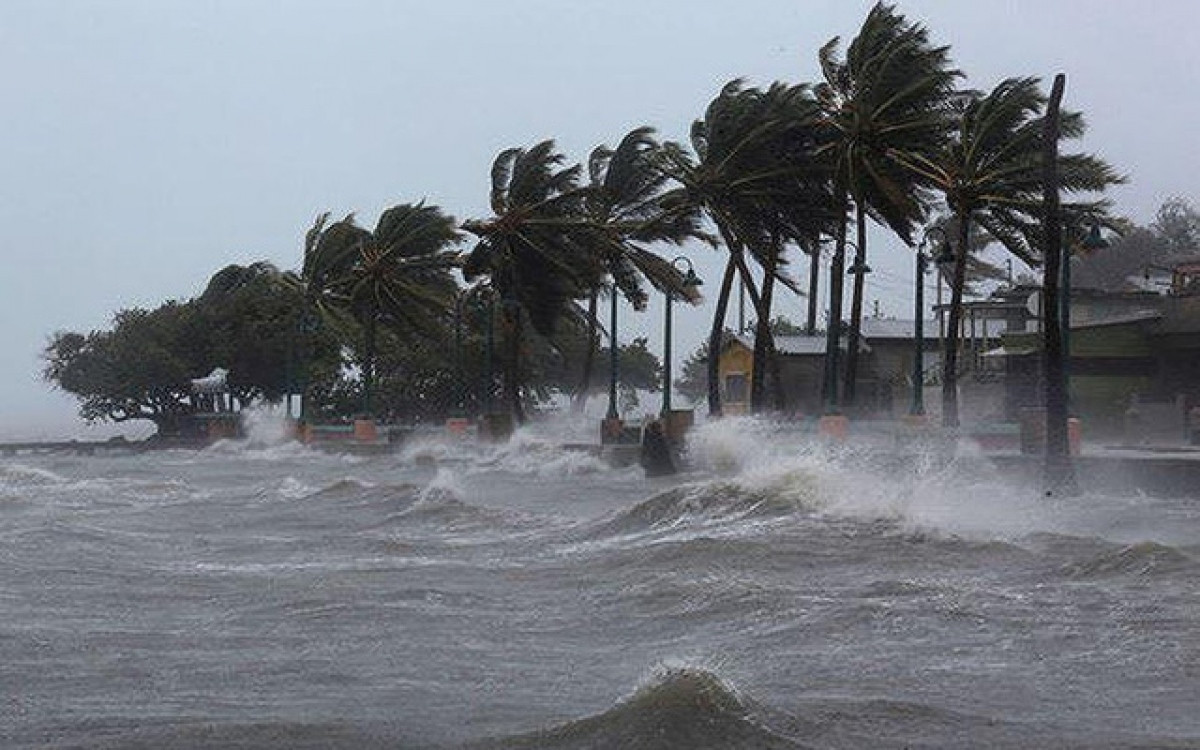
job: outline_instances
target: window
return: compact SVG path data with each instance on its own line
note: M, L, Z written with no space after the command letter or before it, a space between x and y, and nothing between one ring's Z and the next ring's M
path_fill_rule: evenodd
M725 376L724 389L724 400L733 403L744 402L748 400L748 394L747 381L745 373L731 373Z

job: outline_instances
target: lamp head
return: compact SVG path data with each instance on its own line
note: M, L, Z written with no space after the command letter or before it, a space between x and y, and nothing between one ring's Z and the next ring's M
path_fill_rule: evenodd
M702 279L696 275L693 268L689 267L684 276L682 284L684 288L691 289L701 286L704 283Z
M1102 249L1106 248L1110 245L1101 234L1098 222L1092 222L1087 233L1080 243L1080 249L1086 253L1090 253Z
M941 248L933 259L934 263L940 266L952 264L956 261L956 257L949 245L949 243L941 244Z

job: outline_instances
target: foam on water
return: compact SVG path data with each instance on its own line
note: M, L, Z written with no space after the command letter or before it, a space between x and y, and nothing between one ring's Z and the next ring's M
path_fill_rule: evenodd
M0 488L24 488L34 486L42 486L68 483L70 479L43 468L21 464L0 463Z
M478 460L477 467L487 470L499 470L519 475L548 478L554 478L594 474L613 470L604 460L588 451L571 449L554 439L545 437L534 430L521 429L516 432L508 442L494 446L490 452Z
M816 489L810 504L827 513L866 520L887 519L908 532L931 532L984 540L1014 541L1039 532L1098 536L1127 544L1147 540L1174 545L1200 544L1199 529L1168 524L1130 528L1127 509L1135 506L1142 517L1147 499L1091 492L1078 497L1046 497L1039 489L990 469L966 451L958 458L947 456L944 450L934 446L899 459L880 448L831 445L807 435L786 432L767 420L741 418L709 423L696 430L689 444L698 464L728 479L746 491L807 496Z

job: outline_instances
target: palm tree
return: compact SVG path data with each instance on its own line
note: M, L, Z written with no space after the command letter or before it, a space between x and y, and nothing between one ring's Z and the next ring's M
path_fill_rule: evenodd
M364 415L372 415L372 395L376 377L376 349L379 323L385 323L397 336L432 338L441 328L453 306L457 287L451 271L459 266L459 254L449 249L460 240L454 218L443 213L439 207L422 203L398 205L383 211L373 232L358 226L353 215L325 227L326 216L319 218L308 240L303 275L309 281L315 306L333 306L355 317L363 331L362 370Z
M815 238L829 227L831 219L828 174L825 163L816 157L816 103L808 86L773 84L767 91L743 87L739 80L727 84L690 129L694 157L678 144L664 144L661 167L680 185L663 197L663 206L670 211L702 211L715 226L728 254L709 337L708 400L710 415L722 414L717 360L734 276L741 276L760 321L770 321L770 315L748 269L745 254L750 253L764 270L764 289L781 277L783 242ZM755 337L762 336L763 345L756 345L755 372L765 371L765 353L771 352L769 326L763 334L761 325Z
M895 232L907 244L912 244L914 230L922 223L931 196L905 162L907 156L934 153L944 141L948 130L946 106L960 72L950 67L948 47L933 47L923 26L909 22L892 7L881 3L874 6L842 59L838 57L838 37L831 40L818 52L824 80L816 89L824 111L829 140L824 147L834 164L834 187L842 221L837 230L830 280L831 310L827 355L826 390L830 405L836 405L836 355L842 315L842 280L846 240L845 216L853 203L856 228L853 295L845 376L845 404L854 403L867 250L866 220L868 216Z
M561 166L565 158L555 151L554 141L546 140L528 149L514 148L500 152L493 164L491 174L491 219L465 221L462 228L479 238L462 267L467 282L486 275L493 293L501 300L509 348L506 366L505 387L513 414L521 424L525 419L520 393L520 344L525 317L537 333L550 337L558 321L570 312L575 300L585 298L603 277L604 268L592 251L594 227L585 219L587 194L580 186L580 165Z
M957 375L958 332L962 310L962 300L970 255L970 236L977 225L1024 262L1035 265L1041 261L1043 196L1042 114L1046 101L1037 78L1011 78L1001 82L987 96L972 91L957 100L956 132L938 153L906 155L906 163L944 196L956 228L949 322L943 370L943 424L949 427L958 426ZM1069 193L1098 193L1126 179L1103 160L1088 154L1067 154L1059 157L1060 188ZM1068 225L1079 226L1087 216L1115 229L1120 223L1107 216L1108 202L1101 200L1063 204ZM1085 127L1081 114L1064 112L1060 122L1062 138L1072 139L1082 137Z
M586 234L592 242L591 249L612 281L610 325L611 353L616 351L616 314L618 290L636 310L644 310L648 298L643 281L657 289L696 302L699 298L694 289L684 286L682 275L669 262L645 248L644 244L664 241L679 244L690 238L702 237L697 210L665 212L660 201L670 178L657 167L657 155L662 147L654 137L652 128L640 127L629 132L614 150L602 145L594 149L588 160L589 179L585 205L587 219L597 231ZM598 346L598 287L590 293L587 318L589 344L585 352L580 385L576 392L575 409L581 412L589 390L594 354Z

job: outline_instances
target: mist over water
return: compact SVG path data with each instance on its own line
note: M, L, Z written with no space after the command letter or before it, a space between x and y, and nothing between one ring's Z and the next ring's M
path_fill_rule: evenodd
M1099 492L1049 499L974 460L946 461L938 450L906 445L911 460L895 461L896 446L834 446L748 418L704 425L691 438L688 470L674 478L646 480L636 468L617 469L564 445L591 434L592 424L553 423L520 433L508 445L486 446L438 436L413 441L396 454L368 458L315 452L276 438L270 422L204 451L95 456L19 456L0 459L0 690L0 745L7 747L853 748L1198 747L1200 515L1196 499Z

